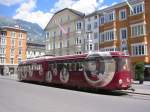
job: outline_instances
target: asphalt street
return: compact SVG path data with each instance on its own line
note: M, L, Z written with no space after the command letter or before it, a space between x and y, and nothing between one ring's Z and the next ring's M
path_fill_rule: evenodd
M150 99L146 98L138 98L138 96L134 97L127 96L116 96L112 95L98 94L83 92L76 91L64 89L57 88L46 86L34 84L19 82L15 80L13 80L5 78L0 78L0 112L149 112L150 110Z

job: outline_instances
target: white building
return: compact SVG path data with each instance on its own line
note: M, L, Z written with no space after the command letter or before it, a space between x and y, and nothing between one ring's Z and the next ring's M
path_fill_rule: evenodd
M85 52L94 51L99 51L99 16L97 12L95 12L86 16L85 17Z
M36 57L45 55L45 44L32 42L27 42L27 59L33 58Z

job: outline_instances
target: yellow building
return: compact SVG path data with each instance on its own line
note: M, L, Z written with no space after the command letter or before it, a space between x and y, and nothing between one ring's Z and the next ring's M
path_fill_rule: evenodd
M150 0L129 0L129 2L131 5L131 7L125 2L118 4L115 5L99 11L99 18L100 24L99 28L100 34L100 50L105 51L112 51L116 50L128 52L131 56L131 60L133 64L133 65L138 62L144 62L146 66L145 66L148 72L149 71L147 67L149 67L150 66L146 65L150 63L150 15L150 9L149 11L150 4ZM145 74L149 77L148 75L149 73Z
M4 26L0 28L0 74L4 75L7 74L11 74L16 73L18 63L21 61L26 59L26 38L27 34L25 30L20 28L19 26L12 27Z

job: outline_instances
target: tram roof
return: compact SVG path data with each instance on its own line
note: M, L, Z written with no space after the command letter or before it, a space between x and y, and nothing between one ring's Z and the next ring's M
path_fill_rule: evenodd
M58 56L45 56L37 57L29 59L26 60L21 62L21 64L27 63L25 64L34 62L49 61L53 61L57 60L55 61L71 60L82 59L86 59L88 55L92 55L96 54L102 56L130 56L126 54L126 53L118 51L114 51L110 52L92 52L81 54L72 55Z

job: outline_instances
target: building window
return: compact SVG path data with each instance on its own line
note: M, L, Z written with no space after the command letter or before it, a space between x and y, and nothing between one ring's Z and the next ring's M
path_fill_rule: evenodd
M11 52L11 56L14 56L14 51L15 51L12 47Z
M70 31L70 27L67 28L67 32L69 35Z
M18 58L18 63L20 63L22 61L21 58Z
M23 36L22 35L24 34L20 33L19 34L19 39L22 39Z
M91 29L91 24L88 24L87 26L87 30L90 31Z
M100 50L102 51L116 51L117 50L115 46L111 46L113 47L107 47Z
M75 43L76 45L81 44L81 38L79 37L77 37L75 41Z
M14 38L16 37L16 32L11 32L11 37Z
M46 47L45 45L46 49L46 50L50 50L50 48L49 41L46 41Z
M60 22L61 24L63 21L61 17Z
M102 16L100 18L100 24L102 24L114 21L115 19L115 11L110 11L112 12L106 13Z
M76 25L77 30L81 30L82 26L81 28L82 25L81 22L77 22L77 27Z
M109 41L113 41L115 39L115 35L116 35L114 28L113 30L109 30L105 31L100 34L101 36L101 42Z
M93 46L94 45L90 44L89 50L93 50Z
M125 20L127 18L126 9L123 9L119 11L119 19L121 20Z
M0 63L4 64L5 62L5 58L4 57L0 57Z
M114 19L114 13L110 13L108 16L108 21L113 21Z
M140 23L140 24L131 25L131 33L132 37L142 36L146 34L146 25L144 23Z
M104 24L105 20L104 22L104 16L101 16L100 19L100 24Z
M94 22L94 29L96 29L98 27L97 22Z
M14 64L14 58L11 58L10 60L11 64Z
M70 21L70 16L68 14L68 21Z
M99 44L97 43L94 44L94 49L95 51L99 50Z
M55 49L56 45L55 47L56 36L56 32L53 32L53 49Z
M0 48L0 54L5 54L5 48L1 47Z
M106 14L105 17L105 22L111 22L115 20L115 12L113 11L111 12Z
M11 40L11 46L14 47L15 45L15 39L13 37Z
M62 48L62 42L60 42L60 48Z
M127 28L121 28L120 31L120 36L121 38L119 39L127 39Z
M46 39L50 37L50 32L46 32Z
M98 33L96 32L94 32L94 39L97 39L98 37Z
M70 43L69 44L69 40L67 40L67 47L69 47Z
M62 30L60 30L60 38L62 38Z
M0 39L0 45L6 45L6 38L2 37Z
M127 46L122 46L121 49L123 51L128 51L128 50Z
M22 49L20 47L18 51L19 56L21 56L22 52Z
M100 42L104 42L104 33L103 31L100 35Z
M147 45L142 43L137 43L139 44L134 44L130 45L132 46L132 55L135 56L147 55Z
M95 14L94 19L97 19L97 15L96 16Z
M1 36L4 37L6 36L6 32L1 31Z
M131 13L132 15L136 15L144 12L144 3L142 3L138 4L132 5L133 9L133 12L131 9Z

